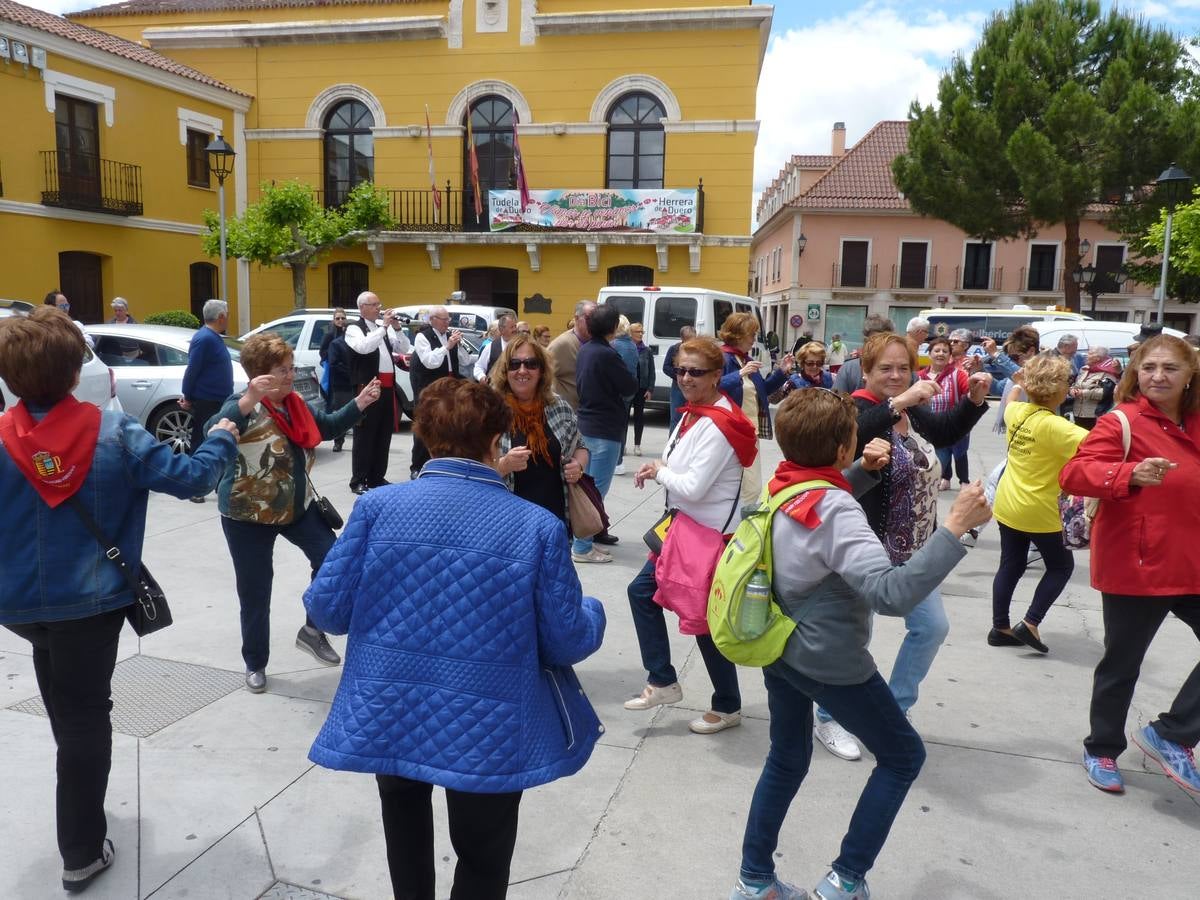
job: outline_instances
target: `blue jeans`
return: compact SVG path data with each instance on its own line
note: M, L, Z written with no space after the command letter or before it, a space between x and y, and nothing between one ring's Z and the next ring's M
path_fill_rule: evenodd
M601 496L605 497L609 489L621 450L621 442L586 436L582 436L582 442L589 452L589 459L586 471L592 477ZM576 538L573 542L572 551L578 554L585 554L591 551L593 546L593 540Z
M906 634L897 655L889 682L889 686L902 711L907 712L917 701L920 683L928 673L940 647L949 633L949 623L939 588L936 588L905 617ZM816 717L825 723L835 717L818 705Z
M669 641L664 609L652 600L657 589L653 562L648 561L629 585L627 591L643 664L647 671L649 684L660 687L677 683L678 677L671 661ZM736 666L720 653L709 635L697 635L696 640L714 689L711 701L711 710L726 714L740 711L741 705Z
M308 559L314 577L337 537L321 517L314 502L299 519L287 525L277 526L234 520L222 515L221 522L234 566L240 613L243 658L248 672L265 669L269 658L270 636L270 606L273 578L273 548L277 537L282 536L301 550ZM312 620L306 615L305 624L312 627Z
M764 670L770 714L770 749L754 793L744 836L741 875L746 880L762 882L774 878L774 854L783 820L809 768L812 749L812 703L819 702L864 743L877 762L863 789L832 868L845 879L864 878L874 864L909 789L926 759L923 743L905 717L878 671L863 683L855 685L829 685L810 679L778 661Z
M949 482L951 475L951 461L953 460L955 472L961 485L969 484L969 465L968 454L970 438L970 434L968 434L949 447L936 448L935 453L941 465L941 478Z

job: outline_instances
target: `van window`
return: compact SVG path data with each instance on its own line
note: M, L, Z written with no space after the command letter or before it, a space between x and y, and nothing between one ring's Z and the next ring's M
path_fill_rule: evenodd
M637 296L610 296L605 299L605 304L615 308L632 323L644 323L644 317L645 301L643 297Z
M719 334L722 327L726 319L733 313L734 309L733 304L725 300L714 300L714 334Z
M662 338L679 338L682 326L696 326L698 309L698 301L691 297L668 296L657 298L654 306L653 335Z

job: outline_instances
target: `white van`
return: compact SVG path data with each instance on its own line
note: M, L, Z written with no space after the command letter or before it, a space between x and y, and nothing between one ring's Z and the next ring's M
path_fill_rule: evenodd
M767 361L760 306L758 301L750 297L710 289L690 287L648 286L644 287L604 287L599 292L597 304L614 306L632 322L641 322L645 327L644 341L655 355L655 383L652 403L669 404L670 382L661 370L667 349L678 341L681 328L688 325L693 326L699 335L715 336L727 317L735 312L751 313L758 319L759 327L755 351L759 359Z
M1124 363L1128 358L1128 347L1136 341L1141 328L1140 323L1089 320L1075 323L1060 321L1035 322L1031 325L1039 332L1041 349L1048 350L1056 347L1059 339L1067 335L1074 335L1078 340L1079 353L1084 353L1091 347L1098 346L1107 348L1112 356ZM1186 334L1178 330L1164 327L1163 333L1185 339Z
M963 328L980 337L989 337L1001 344L1016 327L1023 325L1040 323L1071 324L1092 320L1082 314L1064 311L1053 308L1039 309L1026 306L1018 306L1010 308L957 308L953 309L937 308L922 310L918 315L930 321L930 336L944 336L957 329Z

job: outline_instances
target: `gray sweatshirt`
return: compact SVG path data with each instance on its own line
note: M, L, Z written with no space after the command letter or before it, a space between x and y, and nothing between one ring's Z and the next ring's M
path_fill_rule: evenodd
M904 617L939 585L967 551L945 527L941 526L905 565L893 566L858 502L843 490L828 490L815 508L822 524L811 530L778 511L772 523L774 564L773 590L781 609L798 624L785 647L781 661L808 677L827 684L846 685L864 683L877 669L869 650L872 612Z

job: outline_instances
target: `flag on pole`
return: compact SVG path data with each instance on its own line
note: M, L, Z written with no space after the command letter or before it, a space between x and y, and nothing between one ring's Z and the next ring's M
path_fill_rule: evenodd
M531 199L517 133L519 122L519 115L514 107L513 112L513 155L516 172L516 178L522 214L531 203Z
M482 215L483 208L479 178L479 170L478 161L471 122L472 116L472 110L470 102L468 102L467 115L467 130L468 160L471 184L473 192L475 217L478 223Z
M434 158L432 142L432 135L430 119L429 107L426 103L425 109L428 156L428 164L433 202L433 213L435 225L440 223L441 204L441 196L436 183L434 167Z

